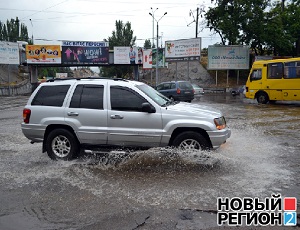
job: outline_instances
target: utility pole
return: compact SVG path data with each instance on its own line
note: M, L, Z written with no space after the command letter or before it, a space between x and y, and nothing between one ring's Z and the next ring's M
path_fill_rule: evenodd
M190 10L189 15L190 16L192 16L194 20L186 26L190 26L194 21L196 24L196 32L195 36L197 39L198 35L198 31L199 21L199 17L200 13L204 11L202 6L201 10L199 7L197 7L196 12L196 19L195 17L192 11L193 10Z
M197 6L197 10L196 21L196 36L195 36L197 39L198 35L198 27L199 13L199 9Z

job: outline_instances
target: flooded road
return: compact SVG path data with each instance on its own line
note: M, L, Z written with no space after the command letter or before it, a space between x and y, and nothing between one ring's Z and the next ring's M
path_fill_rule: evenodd
M40 144L30 144L21 131L22 111L28 97L0 97L1 106L0 113L0 185L0 229L134 229L217 229L216 216L217 197L255 197L264 198L279 193L283 196L297 197L299 213L300 189L300 103L279 103L272 105L258 105L256 101L224 94L204 95L200 100L192 102L211 106L222 110L232 131L232 135L225 144L215 151L209 152L181 152L175 149L159 148L131 152L122 150L110 152L95 152L82 154L79 159L69 162L56 162L49 159L46 153L42 153Z

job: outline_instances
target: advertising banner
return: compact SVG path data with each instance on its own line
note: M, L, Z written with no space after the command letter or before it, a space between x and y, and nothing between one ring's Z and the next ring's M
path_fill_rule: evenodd
M79 65L77 64L99 65L103 64L104 65L109 64L109 46L108 42L101 42L81 41L63 41L62 46L62 63L65 64L70 64Z
M152 67L152 49L147 49L143 51L143 68L146 69L151 69Z
M165 67L165 63L164 50L163 48L159 48L158 51L158 67L161 68ZM156 59L157 59L156 55L157 49L155 48L153 49L152 50L152 68L156 68Z
M60 64L61 62L61 52L60 45L26 45L26 55L27 63L30 64Z
M143 48L135 47L114 47L114 64L142 64L143 60Z
M242 69L249 69L249 47L247 46L208 46L208 69L213 70L224 70L235 69L239 70Z
M170 41L166 41L165 44L165 61L168 62L190 61L200 61L201 51L201 38L195 38L193 39L186 39Z
M0 41L0 64L20 64L19 61L19 51L18 44L16 43L10 42L6 42Z

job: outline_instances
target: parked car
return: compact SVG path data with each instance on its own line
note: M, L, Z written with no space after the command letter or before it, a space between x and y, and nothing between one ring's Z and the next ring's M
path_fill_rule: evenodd
M236 88L231 89L230 93L231 93L232 96L241 95L245 96L246 87L244 84L243 86Z
M40 84L31 95L23 111L23 121L21 125L23 134L33 143L42 142L42 151L47 153L50 158L56 160L70 160L77 156L81 148L104 147L144 147L142 148L173 146L186 150L202 149L216 149L230 137L231 132L221 111L202 105L172 101L151 87L141 82L118 79L56 79Z
M194 98L199 99L204 93L204 89L198 85L194 83L193 82L192 86L194 90Z
M193 87L191 83L187 81L171 81L169 82L164 82L160 84L156 87L157 91L158 91L170 99L174 101L182 101L191 102L194 98L194 91Z

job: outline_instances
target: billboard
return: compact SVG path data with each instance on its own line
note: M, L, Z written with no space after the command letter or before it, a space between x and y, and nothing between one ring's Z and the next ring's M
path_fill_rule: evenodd
M152 49L145 49L143 53L143 68L146 69L151 69L153 67L152 64Z
M69 64L78 65L83 64L94 65L92 64L98 65L105 64L103 65L109 64L109 47L108 42L102 42L82 41L63 41L62 46L62 63L65 64Z
M20 64L19 61L19 52L18 43L8 42L6 42L0 41L0 64Z
M142 64L143 60L143 48L135 47L114 47L114 64Z
M60 45L26 45L26 55L27 63L30 64L60 64L61 62L61 50Z
M186 39L170 41L166 41L165 44L165 61L168 62L189 61L200 61L201 51L201 38L195 38L193 39Z
M236 70L243 69L249 69L249 47L247 46L208 46L208 69L213 70L221 70L238 69Z

